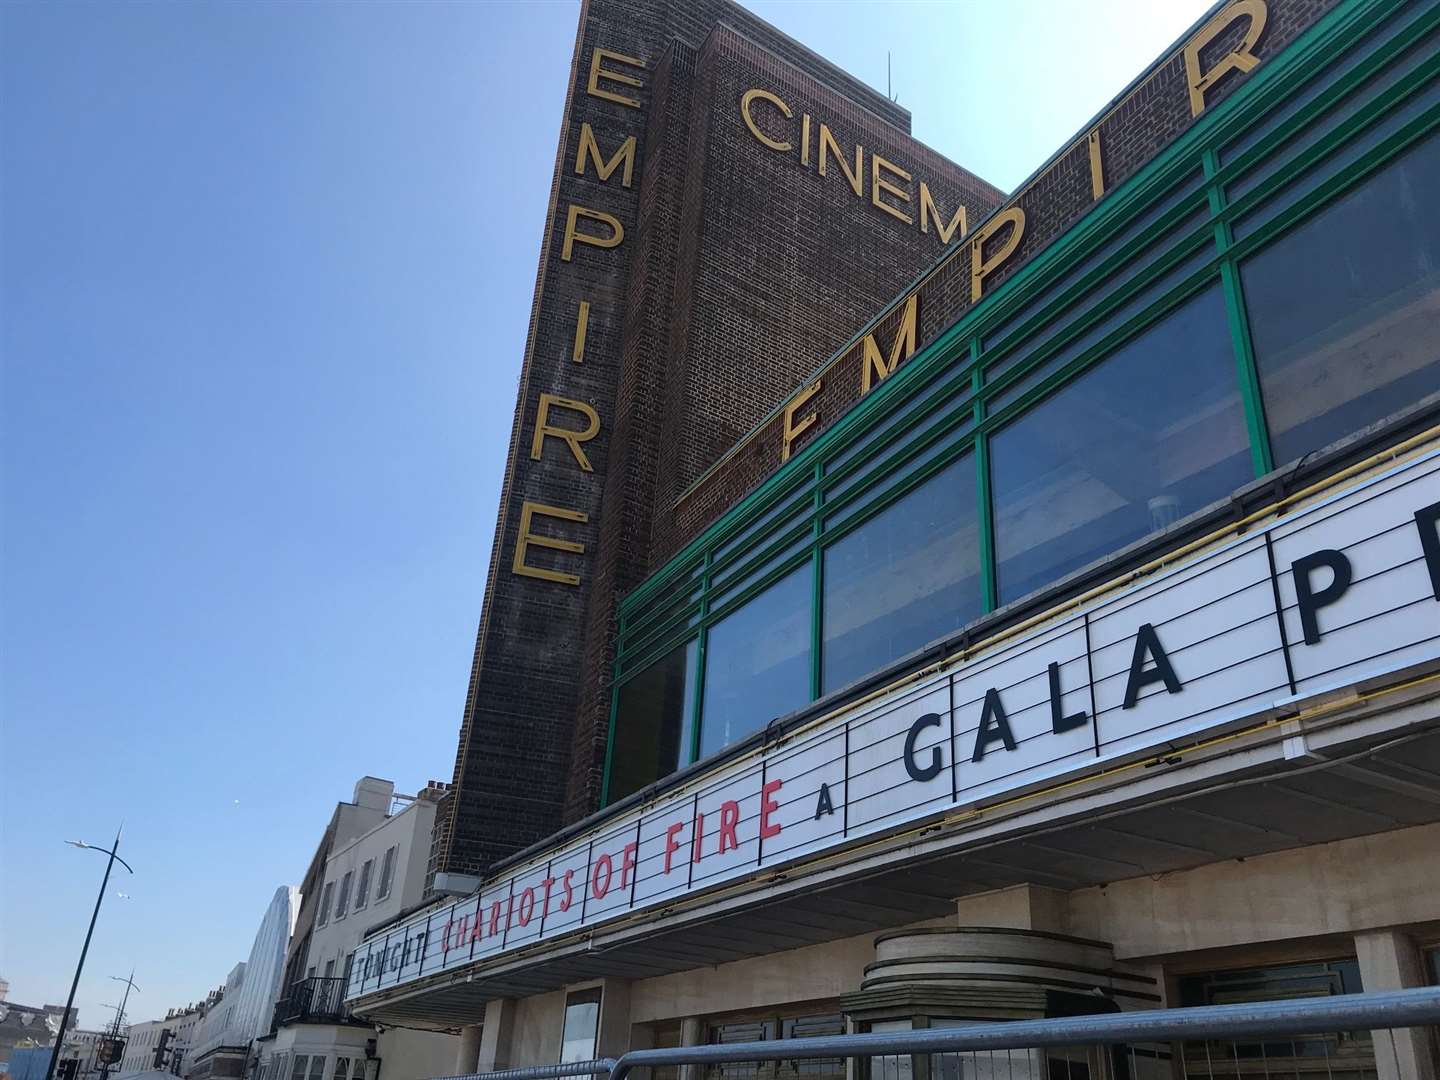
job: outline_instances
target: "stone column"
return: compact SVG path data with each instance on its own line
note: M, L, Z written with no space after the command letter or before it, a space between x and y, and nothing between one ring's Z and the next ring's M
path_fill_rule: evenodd
M686 1017L682 1019L681 1032L681 1046L694 1046L703 1045L705 1040L705 1025L702 1017ZM700 1065L683 1065L679 1071L679 1080L701 1080L703 1069Z
M512 1067L513 1040L516 1012L515 999L503 998L487 1002L481 1036L477 1067L477 1071L485 1072Z
M1364 991L1392 990L1427 985L1418 951L1408 936L1400 931L1388 929L1355 934L1354 940ZM1372 1032L1378 1080L1436 1080L1436 1064L1428 1032L1425 1028L1378 1029Z
M481 1047L482 1025L477 1024L463 1026L458 1042L454 1070L455 1075L467 1075L478 1071L478 1061Z
M596 1058L617 1058L630 1048L630 980L607 978L602 983L600 1010L596 1039Z

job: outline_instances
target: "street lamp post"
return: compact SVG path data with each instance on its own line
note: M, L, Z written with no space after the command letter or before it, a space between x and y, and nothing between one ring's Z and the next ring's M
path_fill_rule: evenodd
M125 1015L125 1007L128 1002L128 995L132 989L140 993L140 988L133 983L133 967L130 977L111 976L111 980L125 982L127 987L115 1017L111 1035L112 1042L119 1037L119 1031ZM107 1080L110 1068L110 1063L107 1056L106 1062L102 1064L101 1073L101 1080Z
M46 1074L46 1080L53 1080L66 1029L72 1013L73 1003L95 926L114 863L118 861L133 875L133 868L117 855L122 830L118 830L112 849L106 849L87 844L82 841L66 841L73 846L102 852L108 855L107 867L101 884L75 973L55 1043L55 1052L51 1054Z

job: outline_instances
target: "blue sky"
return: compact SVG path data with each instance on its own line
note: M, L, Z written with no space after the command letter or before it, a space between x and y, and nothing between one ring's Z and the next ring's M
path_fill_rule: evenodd
M99 1026L131 966L142 993L130 1003L136 1021L199 997L244 956L275 886L299 881L331 809L366 772L390 778L405 792L450 775L479 611L579 3L11 3L0 4L0 346L3 350L3 501L0 505L0 971L21 1003L64 1002L104 859L63 845L69 837L105 844L124 820L123 852L138 872L112 881L77 1001L84 1026ZM913 111L916 136L1001 187L1013 188L1205 10L1198 0L879 3L773 0L749 6L829 59L883 90L889 49L898 99Z

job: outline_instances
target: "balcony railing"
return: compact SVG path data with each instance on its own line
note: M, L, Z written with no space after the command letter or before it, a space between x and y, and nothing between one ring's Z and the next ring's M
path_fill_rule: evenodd
M363 1023L354 1019L345 1001L344 986L345 980L341 978L310 977L295 982L276 1003L272 1031L282 1026L292 1024L332 1024Z

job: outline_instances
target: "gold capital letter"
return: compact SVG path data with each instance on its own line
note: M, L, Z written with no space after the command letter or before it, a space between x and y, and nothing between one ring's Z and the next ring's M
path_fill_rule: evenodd
M579 304L575 332L572 347L572 363L583 363L590 308L590 302L582 299Z
M998 268L1016 251L1022 239L1025 225L1025 212L1016 205L997 212L991 220L979 229L970 241L971 279L971 303L978 301L983 293L983 279ZM985 242L1007 224L1011 226L1008 235L1000 247L987 258L983 256Z
M642 81L632 75L603 67L603 60L614 60L629 66L644 69L643 61L603 48L597 47L592 50L592 56L587 87L587 93L593 96L638 109L642 103L637 99L600 88L599 81L602 77L612 82L637 87L643 86Z
M562 252L562 261L571 261L576 241L602 248L612 248L618 246L624 239L624 230L620 221L611 214L573 204L568 209L567 219ZM612 234L608 237L577 231L577 221L582 216L591 220L602 222L610 227Z
M799 392L784 408L782 416L782 446L781 459L782 463L790 459L794 443L799 436L815 424L818 413L812 412L796 421L795 413L820 391L823 382L818 381Z
M772 103L786 119L793 118L793 113L789 106L778 96L763 89L753 88L748 90L742 95L740 109L744 123L753 136L764 145L776 151L789 151L793 145L787 141L778 141L770 138L760 130L751 113L751 105L756 98Z
M1207 22L1184 47L1183 52L1192 115L1198 117L1206 108L1205 93L1230 71L1249 72L1261 61L1253 52L1264 30L1268 15L1265 0L1234 0ZM1249 24L1240 43L1218 60L1210 70L1202 73L1200 69L1200 51L1234 22L1242 18L1249 18Z
M604 161L590 124L585 121L582 126L575 166L575 174L583 176L586 170L587 154L594 163L600 181L604 182L623 164L622 186L630 189L637 142L636 136L632 135L625 140L608 162Z
M920 215L920 229L928 234L930 218L934 219L938 236L943 245L948 245L957 228L962 239L968 231L966 209L962 202L948 224L942 224L942 217L925 182L921 181L919 187Z
M883 380L895 371L899 360L906 359L914 353L916 345L918 302L918 291L908 298L889 353L888 363L883 359L877 342L873 334L865 334L863 340L862 377L862 395L868 393L872 386L872 374L875 381Z
M549 434L565 441L582 470L592 473L593 467L579 444L594 438L600 430L600 421L596 410L584 402L545 393L540 393L530 457L540 461L544 438ZM551 426L549 422L549 412L552 407L566 408L584 414L587 419L587 425L582 431Z
M880 195L882 190L907 202L912 201L908 191L900 188L881 176L881 169L887 170L907 182L911 179L911 174L885 159L877 153L872 153L872 204L907 224L913 224L913 219L895 207L882 201Z
M854 192L858 196L862 195L863 177L863 146L857 143L855 150L855 160L853 173L848 165L828 126L822 122L819 131L819 147L818 172L822 177L826 175L827 151L834 155Z
M549 548L555 550L583 554L586 548L582 543L531 533L532 520L535 515L582 523L588 523L588 513L528 502L523 503L515 551L512 563L512 572L517 575L526 576L578 587L581 579L578 575L536 567L529 564L526 558L530 546Z
M1092 185L1092 198L1097 201L1101 198L1105 191L1102 152L1098 126L1087 135L1087 142L1089 162Z

